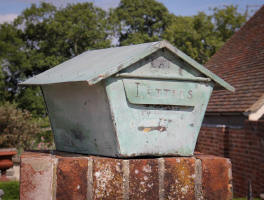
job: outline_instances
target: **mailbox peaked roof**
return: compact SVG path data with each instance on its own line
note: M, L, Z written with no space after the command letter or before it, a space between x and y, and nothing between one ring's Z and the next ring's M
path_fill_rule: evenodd
M166 41L160 41L154 42L127 46L103 49L87 51L40 74L31 78L20 84L21 85L40 85L60 83L67 82L78 82L87 81L90 86L126 68L140 60L145 57L155 52L160 49L165 48L172 52L174 54L182 59L189 64L194 68L199 71L207 77L213 80L217 85L230 91L234 91L234 88L222 79L204 67L176 48Z

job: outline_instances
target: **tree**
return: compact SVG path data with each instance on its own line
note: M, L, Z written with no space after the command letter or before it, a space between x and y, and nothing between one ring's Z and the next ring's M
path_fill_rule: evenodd
M59 11L55 14L54 18L48 26L49 30L50 38L49 42L57 49L61 49L60 54L61 55L68 58L75 56L87 50L92 49L97 49L109 47L111 43L108 33L109 27L107 20L107 15L105 11L99 8L94 7L92 3L83 3L81 4L68 5L66 8ZM57 39L55 45L53 39Z
M107 13L103 10L92 5L92 3L86 3L69 5L64 8L58 9L53 5L46 3L41 3L38 7L34 4L29 8L25 9L22 13L14 22L14 24L3 24L0 28L0 51L0 62L5 82L5 87L8 92L8 96L5 96L5 100L11 101L15 101L20 108L29 110L35 115L44 115L45 111L40 89L35 87L29 88L23 87L19 87L18 83L27 78L31 77L51 68L68 59L90 49L94 49L110 47L111 43L108 32L109 26L107 19Z
M215 25L215 31L219 38L219 40L223 41L224 42L228 40L235 32L239 30L239 29L246 21L247 14L242 14L238 12L238 7L233 5L229 5L231 6L225 6L222 8L217 8L217 7L213 9L214 12L212 16L213 17L213 21Z
M4 99L6 95L4 94L6 93L5 88L4 76L1 65L0 66L0 106L3 101L4 103Z
M42 3L39 8L33 4L30 8L25 10L16 22L17 26L24 24L27 24L23 32L23 38L27 43L28 48L37 50L37 53L42 53L46 59L46 64L54 64L53 60L59 57L59 61L68 59L90 49L95 49L109 47L111 43L107 33L108 30L107 15L105 11L96 7L91 3L84 3L70 4L66 7L58 10L53 6L47 3Z
M193 58L197 58L199 49L198 50L198 46L194 47L197 42L198 42L199 36L197 32L194 28L194 18L192 17L174 16L172 23L170 24L164 32L162 36L163 36L163 38L167 40L173 44L178 48Z
M118 37L118 41L120 45L136 44L146 42L156 41L161 39L161 36L163 32L169 24L172 16L164 5L154 0L121 0L119 5L116 9L112 10L111 19L115 25L116 37Z
M17 109L15 104L5 103L0 108L0 146L3 147L16 147L17 149L32 148L35 140L36 134L40 133L41 131L40 127L38 123L34 121L31 115L28 111L22 111L21 109Z
M19 36L19 31L13 25L5 23L6 24L0 24L0 62L1 76L1 80L5 82L4 87L2 91L5 95L3 99L11 101L15 98L15 95L18 90L17 85L20 79L23 75L22 70L28 65L26 54L22 49L24 49L24 45L23 41Z
M219 8L213 8L214 13L211 15L206 15L205 13L201 12L194 16L190 17L183 17L175 16L172 22L163 33L163 38L168 40L181 50L191 57L197 61L201 63L205 63L224 43L227 39L231 37L238 28L242 26L246 19L246 17L237 11L237 7L231 6L227 6L221 9Z
M189 17L179 17L175 16L172 24L164 31L163 38L164 38L174 44L178 48L197 61L201 63L205 63L209 59L212 54L214 54L216 49L219 45L218 40L213 33L214 31L214 25L212 21L212 17L205 14L205 13L201 12L195 16Z
M42 96L42 91L41 93L40 87L34 86L28 87L30 86L23 88L18 94L16 98L16 102L18 107L24 110L28 110L33 116L34 117L43 117L46 115L46 111L45 104L44 100Z
M5 24L0 25L0 90L1 96L0 101L16 102L20 108L27 109L35 114L33 115L43 115L45 112L44 106L42 98L38 97L37 93L33 94L30 96L25 95L21 98L25 91L18 86L18 83L27 77L32 75L32 63L31 61L33 58L31 51L27 47L21 36L22 35L22 31L11 24ZM34 106L34 104L30 104L29 102L35 102L39 107ZM22 103L24 103L26 99L30 99L26 105ZM34 91L39 90L35 88Z

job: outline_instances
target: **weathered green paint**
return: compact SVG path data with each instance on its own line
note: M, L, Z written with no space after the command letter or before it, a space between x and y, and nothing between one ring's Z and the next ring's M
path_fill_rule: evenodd
M119 73L121 74L116 74L116 77L131 78L135 78L142 79L140 78L147 79L158 79L171 80L186 81L203 82L210 82L211 80L210 78L196 77L180 77L168 76L164 77L166 76L160 76L156 75L158 76L152 75L154 76L148 75L135 75L127 73Z
M123 79L123 81L128 101L133 104L142 104L165 105L189 106L194 106L200 101L204 101L204 97L203 90L198 89L200 84L201 83L173 81L163 80L147 80L127 79Z
M106 81L106 89L115 126L122 156L145 155L180 155L185 156L192 155L195 147L196 142L202 121L214 84L205 80L201 73L176 57L170 51L160 50L130 66L129 68L122 70L117 78L108 78ZM150 80L151 74L155 77ZM172 81L170 77L176 77ZM121 76L125 74L125 77Z
M212 79L216 84L216 85L234 92L234 88L222 79L176 48L166 41L161 41L157 42L147 43L120 47L97 50L88 51L81 54L55 67L29 79L19 85L42 85L58 83L73 82L87 82L91 85L95 84L102 80L107 78L120 71L127 68L157 51L163 50L172 52L174 57L180 57L183 61L178 61L181 65L181 69L186 68L183 66L188 65L204 76ZM157 64L155 68L159 68L159 64Z
M24 84L38 84L42 87L55 139L57 149L63 151L116 157L124 157L150 155L175 155L188 156L193 154L198 135L207 105L214 86L221 86L233 91L231 86L179 51L166 42L158 42L92 51L87 52L68 61L23 83Z
M166 41L161 41L160 47L161 46L166 48L170 51L176 55L180 58L187 64L197 70L204 75L213 80L218 87L223 88L230 91L234 92L235 90L235 88L230 85L230 84L226 82L221 78L216 75L200 64L184 53Z
M168 50L164 49L159 49L149 56L146 57L139 62L135 63L128 68L122 70L122 74L120 71L121 76L128 74L131 76L156 77L157 79L163 78L163 79L172 77L177 78L192 78L203 77L203 76L200 72L179 59L175 59L175 55Z
M48 112L55 138L56 149L58 150L72 152L100 155L113 156L118 153L118 146L111 118L111 115L105 90L102 84L98 84L94 86L88 87L88 84L79 84L75 83L73 84L59 84L42 86L45 99L48 108Z
M123 90L123 79L111 78L106 80L107 87L106 87L110 105L113 115L121 152L119 153L123 156L148 155L180 155L185 156L192 155L194 150L197 138L208 101L212 91L213 86L211 84L199 83L192 83L195 90L199 91L201 99L197 99L195 106L177 106L153 105L131 104L126 99L126 94ZM159 86L163 86L161 82Z

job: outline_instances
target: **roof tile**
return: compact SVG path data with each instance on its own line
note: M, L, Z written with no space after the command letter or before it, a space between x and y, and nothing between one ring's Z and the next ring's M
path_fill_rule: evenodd
M207 62L206 67L211 71L217 74L236 88L236 92L232 93L225 91L214 91L208 106L207 112L243 112L256 102L264 93L264 5L239 31L233 35L215 55Z

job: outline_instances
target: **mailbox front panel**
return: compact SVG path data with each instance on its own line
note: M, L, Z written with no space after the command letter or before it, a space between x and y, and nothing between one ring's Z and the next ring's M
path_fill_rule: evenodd
M203 117L212 91L213 85L208 83L186 82L177 81L169 82L166 80L144 80L113 78L106 80L106 88L116 130L118 141L120 146L121 156L161 155L181 155L183 156L192 155L193 153ZM183 91L181 95L176 97L177 91ZM167 98L163 97L167 94Z
M172 77L170 76L181 78L192 78L196 77L201 76L201 73L194 69L188 64L178 58L175 58L175 55L165 49L164 50L160 50L146 57L140 61L123 70L122 69L122 73L128 73L131 75L142 75L154 77L154 76L167 77Z

